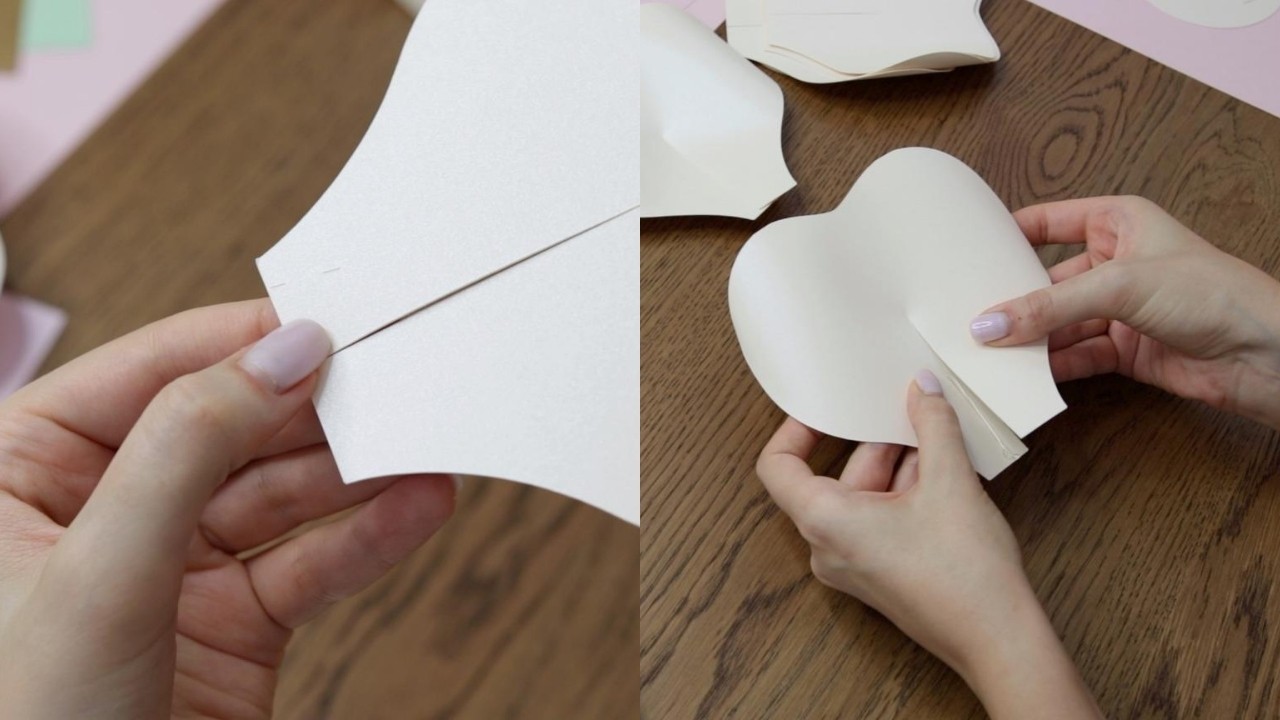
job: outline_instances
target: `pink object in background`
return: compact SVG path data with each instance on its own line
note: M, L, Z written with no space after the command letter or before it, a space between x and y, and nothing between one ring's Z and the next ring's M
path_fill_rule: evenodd
M1280 32L1280 13L1249 27L1220 29L1201 26L1177 19L1146 0L1029 0L1040 6L1200 81L1274 115L1280 116Z
M0 294L0 399L6 398L33 378L48 355L65 327L67 319L63 310L11 293Z
M724 23L725 17L725 0L641 0L642 4L646 2L662 2L680 8L697 19L706 26L714 30Z
M89 48L63 51L35 51L21 54L16 71L0 74L0 218L7 214L81 143L222 1L218 0L92 0L93 42Z

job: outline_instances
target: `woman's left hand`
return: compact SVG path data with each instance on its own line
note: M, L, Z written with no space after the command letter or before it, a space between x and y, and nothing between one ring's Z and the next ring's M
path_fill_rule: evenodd
M315 324L292 325L263 339L279 323L266 300L199 309L155 323L69 363L0 404L0 653L0 708L12 718L266 718L271 715L278 670L291 632L327 607L371 584L432 535L453 512L455 487L446 476L417 476L343 485L309 400L329 343ZM289 538L303 525L358 506L352 513ZM259 555L244 553L277 542Z

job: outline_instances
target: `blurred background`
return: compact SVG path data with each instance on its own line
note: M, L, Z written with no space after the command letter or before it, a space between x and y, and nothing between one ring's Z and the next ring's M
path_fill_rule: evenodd
M292 227L326 189L362 136L382 97L412 19L412 2L341 0L311 3L265 0L0 0L0 212L5 288L0 304L0 397L32 377L146 323L188 308L265 295L253 261ZM638 531L592 508L513 483L474 479L464 488L455 519L409 562L367 592L335 608L298 633L285 662L277 704L279 718L621 718L638 716Z

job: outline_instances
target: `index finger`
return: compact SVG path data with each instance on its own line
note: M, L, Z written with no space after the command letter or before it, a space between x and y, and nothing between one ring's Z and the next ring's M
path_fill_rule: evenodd
M1031 246L1041 246L1051 244L1083 244L1087 240L1090 220L1099 213L1114 210L1118 200L1112 197L1094 197L1052 202L1025 207L1012 214Z
M104 345L56 369L23 390L14 400L24 411L39 415L111 449L119 447L150 401L164 387L177 378L209 367L258 340L280 324L269 300L261 299L193 309L155 322Z
M834 479L816 476L807 462L822 435L789 416L771 438L762 451L756 466L757 474L776 504L793 519L804 513L806 506L817 496L830 491L837 483Z

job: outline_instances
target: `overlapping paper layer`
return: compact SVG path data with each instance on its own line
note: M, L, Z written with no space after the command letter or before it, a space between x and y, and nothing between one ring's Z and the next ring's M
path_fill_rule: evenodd
M492 476L529 483L580 499L636 524L639 519L639 415L637 10L632 0L491 0L431 0L417 17L383 104L363 140L332 186L296 227L259 261L260 272L283 321L309 317L332 333L335 352L323 374L315 403L342 473L347 482L391 474L441 472Z
M906 392L917 370L931 369L943 382L945 393L958 413L975 470L990 479L1027 451L1019 439L1065 408L1052 379L1045 342L1014 348L991 348L975 342L968 333L969 321L988 307L1048 285L1049 277L1001 201L972 170L956 159L933 149L909 148L889 153L869 167L837 209L827 214L781 220L761 229L742 249L731 272L729 309L746 361L766 392L787 413L822 433L849 439L915 445L917 441L906 413Z
M800 80L813 83L830 83L869 78L948 71L960 66L994 62L1000 58L1000 50L979 16L980 0L726 0L728 42L744 56Z
M677 8L658 3L641 5L642 214L646 217L685 215L718 215L755 219L777 198L795 185L782 156L780 136L784 110L782 92L776 83L730 48L711 31Z

